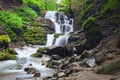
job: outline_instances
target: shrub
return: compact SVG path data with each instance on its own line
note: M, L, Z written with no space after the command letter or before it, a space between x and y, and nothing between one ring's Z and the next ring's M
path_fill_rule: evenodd
M2 24L2 25L7 27L7 32L8 32L11 39L11 40L15 40L17 38L16 35L20 34L21 31L22 33L22 18L20 17L16 14L12 12L8 11L9 12L0 11L0 20L1 20L0 24Z
M30 8L26 6L26 7L15 8L14 10L16 14L18 14L23 20L28 22L29 21L33 20L38 16L36 12Z

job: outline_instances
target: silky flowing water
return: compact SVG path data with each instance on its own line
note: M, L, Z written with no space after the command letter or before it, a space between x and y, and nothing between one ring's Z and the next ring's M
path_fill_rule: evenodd
M0 64L1 68L0 66L0 80L8 80L8 79L7 77L11 78L9 80L16 80L16 78L28 78L33 77L33 74L26 74L28 73L24 72L24 68L29 64L32 64L33 66L34 67L41 72L41 76L42 78L45 77L52 76L54 71L52 69L48 68L46 68L46 63L47 65L46 60L47 62L50 58L48 56L44 56L40 59L41 58L34 58L29 56L36 52L39 47L40 49L40 46L34 46L32 47L24 46L22 49L16 48L15 49L18 54L17 56L16 54L16 60L1 61ZM16 75L12 77L10 77L8 76L11 74ZM44 60L44 64L43 66L43 62Z

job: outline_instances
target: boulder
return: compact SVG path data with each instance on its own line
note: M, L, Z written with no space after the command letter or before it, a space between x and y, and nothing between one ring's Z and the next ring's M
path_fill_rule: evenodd
M75 54L80 54L85 50L85 46L80 44L78 44L74 46L74 50L73 48Z
M51 47L46 47L40 48L37 50L37 54L41 54L52 55L59 55L61 57L69 56L72 55L71 52L70 52L65 48L67 47L61 46L49 46ZM37 55L36 57L38 57Z
M97 53L94 58L95 58L96 62L97 65L98 63L98 65L103 62L104 62L106 58L104 54L101 52L99 53Z
M95 67L96 63L94 58L87 60L86 63L89 67Z
M36 19L36 22L39 22L42 27L46 28L47 31L54 31L54 24L50 19L46 19L39 17Z

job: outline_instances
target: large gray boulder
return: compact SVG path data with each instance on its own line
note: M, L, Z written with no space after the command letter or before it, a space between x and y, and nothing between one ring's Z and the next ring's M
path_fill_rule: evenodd
M49 46L51 47L46 47L40 48L36 51L38 52L33 55L35 57L39 57L43 54L50 55L59 55L61 57L69 56L72 55L70 51L68 51L68 49L64 46Z

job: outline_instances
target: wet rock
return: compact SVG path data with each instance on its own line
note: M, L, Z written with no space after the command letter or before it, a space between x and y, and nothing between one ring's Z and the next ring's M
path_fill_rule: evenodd
M52 60L51 63L52 61L52 66L53 68L57 68L57 70L62 63L62 61L60 60Z
M61 57L69 56L72 55L71 52L70 52L65 48L67 47L61 46L51 46L49 47L39 48L37 52L37 54L41 54L52 55L59 55Z
M69 38L69 42L76 41L79 39L79 36L73 36Z
M53 61L49 61L46 66L46 67L51 68L53 67Z
M36 78L41 76L41 73L37 70L36 70L33 76Z
M42 57L44 55L40 53L35 53L30 56L35 57Z
M85 35L83 32L83 30L79 30L81 31L76 31L72 33L71 34L68 41L69 43L78 44L84 44L86 40Z

